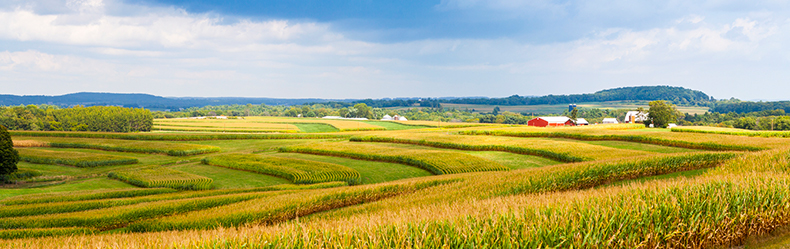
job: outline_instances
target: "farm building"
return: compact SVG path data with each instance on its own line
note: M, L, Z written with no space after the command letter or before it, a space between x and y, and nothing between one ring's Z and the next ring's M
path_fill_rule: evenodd
M629 111L628 113L627 111L624 121L626 123L631 123L642 122L647 121L649 113L642 112L636 111Z
M572 126L574 125L573 121L569 118L565 117L538 117L528 121L528 126L544 127L551 126L553 127L558 126Z
M381 120L393 120L392 116L391 116L387 114L385 114Z
M393 120L404 121L408 121L405 117L397 115L396 114L393 118Z
M618 124L618 123L617 119L613 118L604 118L602 121L603 124Z
M589 122L587 121L583 118L578 118L576 121L576 125L589 125Z

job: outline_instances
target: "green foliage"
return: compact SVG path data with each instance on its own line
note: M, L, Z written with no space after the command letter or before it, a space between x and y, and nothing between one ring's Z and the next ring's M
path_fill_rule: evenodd
M709 130L689 128L677 127L671 129L672 132L702 133L714 134L733 135L741 136L760 137L771 137L786 138L790 138L790 132L786 131L737 131L715 130Z
M4 125L13 130L72 131L93 131L126 132L150 131L153 125L153 116L150 111L140 108L127 108L107 106L78 107L60 109L50 106L45 109L40 108L34 105L30 105L25 107L20 106L14 107L0 107L0 125Z
M649 102L650 109L648 111L648 117L651 123L656 127L662 128L666 128L668 124L677 122L679 116L678 112L673 104L660 100Z
M639 86L637 87L626 87L604 90L589 94L556 95L552 95L536 97L524 97L515 95L505 98L466 98L445 100L447 103L470 104L497 105L536 105L559 104L590 102L618 101L627 100L666 100L681 104L706 105L712 101L711 97L700 91L692 90L680 87L664 86Z
M13 142L9 133L4 125L0 125L0 175L5 175L13 173L17 170L17 164L19 161L19 156L18 151L13 148Z
M58 164L75 166L80 167L93 167L115 165L125 165L138 163L138 160L135 158L102 154L80 152L68 151L58 151L24 148L19 148L20 160L32 163L45 164Z
M227 154L223 155L205 158L201 161L205 164L249 171L281 177L298 184L306 184L337 181L344 181L351 185L361 184L361 176L357 171L341 165L307 160L245 154Z
M635 135L600 135L573 133L557 132L524 132L502 131L471 130L459 131L458 134L465 135L490 135L501 136L524 137L535 137L562 138L591 141L621 141L651 144L692 149L710 150L719 151L758 151L763 149L758 147L739 145L730 145L711 143L699 143L650 137Z
M213 180L209 178L167 168L158 166L149 166L139 168L124 170L110 172L107 177L120 180L139 187L154 188L163 187L187 190L204 190L213 188L212 184Z

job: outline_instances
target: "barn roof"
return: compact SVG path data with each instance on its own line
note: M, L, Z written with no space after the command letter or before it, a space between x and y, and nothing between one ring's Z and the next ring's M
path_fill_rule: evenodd
M576 123L579 124L589 124L588 121L587 121L583 118L577 118Z
M571 119L567 117L538 117L550 123L566 123L566 122Z

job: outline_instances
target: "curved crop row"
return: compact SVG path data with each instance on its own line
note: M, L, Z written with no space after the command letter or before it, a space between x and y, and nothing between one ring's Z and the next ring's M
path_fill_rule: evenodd
M67 227L87 227L105 230L124 226L129 223L141 220L200 210L279 194L277 191L267 193L245 193L183 199L141 203L125 206L119 206L101 209L67 213L52 214L46 215L0 218L0 229L46 228Z
M757 147L738 145L730 145L711 143L699 143L650 137L635 135L599 135L572 133L556 132L537 132L515 131L493 131L467 130L465 131L459 131L458 134L463 135L486 135L501 136L524 137L534 137L561 138L590 141L600 141L604 140L613 141L621 141L642 143L684 148L695 149L723 151L758 151L763 149Z
M379 200L439 185L459 181L452 179L450 180L434 180L414 183L358 186L351 188L333 190L296 192L267 198L256 199L220 207L178 215L143 221L131 224L127 227L129 231L138 232L201 229L240 226L251 223L271 224L284 221L318 212Z
M228 129L220 128L190 128L182 127L184 128L177 127L159 126L155 126L151 129L157 131L172 131L195 132L229 132L252 133L296 133L299 131L293 130L275 130L253 129L249 129L227 128Z
M108 177L120 180L136 186L144 187L148 188L163 187L178 189L193 190L203 190L212 188L213 179L163 167L155 166L139 168L119 171L109 172Z
M361 176L357 171L341 165L307 160L245 154L228 154L205 158L201 161L205 164L249 171L281 177L298 184L305 184L338 181L344 181L351 185L361 184Z
M279 151L344 157L365 160L391 162L404 164L419 167L437 175L444 174L464 173L471 172L507 170L507 168L495 162L463 153L431 150L407 149L396 148L372 144L357 144L334 142L325 142L304 145L285 147L281 147Z
M257 139L337 139L351 137L348 135L321 134L179 134L157 133L134 133L136 134L120 133L72 132L44 132L22 131L9 131L12 136L45 137L59 137L82 138L122 139L123 140L140 140L163 141L193 141L216 140L234 140Z
M71 236L88 234L92 234L98 232L98 230L89 228L79 227L68 227L66 228L47 228L25 229L16 229L0 230L0 239L9 239L32 238L46 237L61 236Z
M45 164L58 164L75 166L80 167L93 167L115 165L125 165L138 163L138 159L129 157L90 153L70 151L57 151L38 149L18 148L20 156L20 160L32 163Z
M745 130L741 131L729 130L711 130L688 128L682 128L676 127L671 129L672 132L698 133L716 134L731 135L743 136L758 137L771 137L786 138L790 138L790 131L751 131Z
M366 136L356 136L350 138L350 141L355 142L378 142L391 143L412 144L417 145L461 150L480 151L498 151L509 152L519 154L539 156L563 162L579 162L589 160L586 158L574 156L567 153L560 153L547 150L537 149L504 145L495 145L491 144L487 145L476 145L435 141L431 141L423 139L419 140L388 137Z
M79 201L105 199L123 198L144 196L171 193L176 192L176 190L169 188L153 188L149 189L129 189L93 191L81 191L65 193L56 193L36 194L11 197L0 201L0 204L5 205L19 205L45 203L64 202Z
M177 143L150 142L144 141L136 141L132 142L120 140L109 140L106 139L102 140L53 141L47 143L49 147L62 148L78 148L137 153L166 154L172 156L185 156L202 154L215 152L219 152L220 148L215 146Z

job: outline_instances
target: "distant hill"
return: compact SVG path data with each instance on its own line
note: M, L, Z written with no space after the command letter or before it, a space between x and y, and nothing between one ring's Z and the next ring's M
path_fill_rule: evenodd
M49 96L37 95L29 96L7 95L0 95L0 106L39 104L45 104L61 106L72 106L76 105L91 106L109 106L142 107L152 109L175 109L193 107L200 107L210 105L256 104L277 105L296 105L313 102L316 103L333 101L348 102L355 100L351 100L301 99L252 98L230 97L204 98L198 97L164 97L147 94L103 93L82 92L57 96Z
M472 98L454 99L443 101L444 103L467 104L494 105L546 105L575 103L594 102L617 101L626 101L630 100L639 101L664 100L672 101L674 104L687 105L706 105L714 99L701 91L687 89L682 87L662 86L640 86L638 87L626 87L604 90L589 94L551 95L536 97L528 97L515 95L504 98Z
M375 107L392 107L407 106L438 107L442 103L492 105L549 105L590 102L623 101L632 100L636 101L667 100L679 105L708 105L712 98L703 92L680 87L662 86L641 86L639 87L627 87L604 90L588 94L555 95L539 96L521 96L515 95L504 98L465 97L423 98L394 98L357 100L353 99L343 99L339 100L310 98L306 99L250 98L232 97L164 97L147 94L103 93L84 92L55 96L36 95L32 96L0 95L0 106L39 104L45 104L61 106L72 106L76 105L91 106L108 106L141 107L151 109L167 109L176 110L180 108L199 107L213 105L255 104L278 105L298 105L312 103L323 103L347 105L358 103L363 103Z

